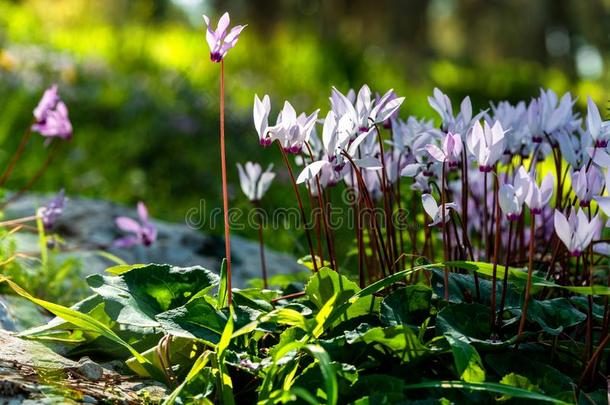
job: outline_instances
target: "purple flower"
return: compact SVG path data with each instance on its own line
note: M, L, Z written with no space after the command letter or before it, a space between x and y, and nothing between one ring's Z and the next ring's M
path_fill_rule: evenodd
M434 144L430 144L426 145L426 149L431 156L436 160L440 162L447 162L450 169L457 168L461 158L462 148L462 142L460 134L455 134L448 132L442 142L442 149Z
M50 138L55 137L68 140L72 138L73 129L68 114L68 110L66 106L60 98L58 94L57 85L52 85L43 95L39 103L33 112L36 122L31 126L32 131L39 132L42 136Z
M147 209L143 202L139 202L137 208L140 222L128 217L123 217L123 216L116 218L116 225L122 230L131 234L114 241L113 246L123 248L128 248L140 244L148 247L154 243L157 237L157 229L153 224L149 222L149 218Z
M42 221L45 230L49 230L53 228L54 224L63 212L64 205L66 200L63 188L59 193L44 206L38 209L38 214Z
M225 12L220 19L215 32L210 25L210 19L205 15L202 16L207 26L206 36L206 40L210 48L210 59L214 62L221 62L229 50L235 46L241 32L247 25L239 25L232 28L228 33L226 32L230 22L230 18L228 12Z
M540 187L537 184L533 176L530 176L530 189L526 198L525 202L529 207L532 215L540 215L545 207L549 202L552 196L554 187L554 179L552 174L548 173L543 180Z

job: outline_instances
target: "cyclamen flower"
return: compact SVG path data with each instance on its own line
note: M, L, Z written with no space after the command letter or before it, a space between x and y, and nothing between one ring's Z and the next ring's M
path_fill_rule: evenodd
M321 171L330 166L335 172L340 173L344 170L346 163L346 159L343 153L347 153L350 157L355 156L359 146L374 132L368 131L361 134L354 140L350 143L349 133L346 131L345 120L345 115L338 121L335 114L331 109L327 115L324 121L322 141L324 152L326 156L320 160L311 163L305 167L296 180L297 184L313 179ZM366 169L377 170L383 167L378 160L370 156L365 156L362 158L353 160L356 165Z
M297 116L294 107L287 101L285 101L283 109L278 115L277 121L275 126L267 128L270 139L267 143L261 143L264 145L277 139L281 144L283 148L286 152L296 154L300 153L304 144L309 138L314 128L319 110L317 110L308 116L303 113Z
M572 256L577 257L588 247L594 237L598 235L601 229L602 224L598 213L590 222L582 209L579 209L577 214L573 209L568 219L559 210L555 210L554 217L554 221L555 231L560 239L565 245Z
M457 168L461 158L462 148L462 141L460 135L449 132L444 138L442 142L442 149L434 144L430 144L426 145L426 149L433 158L440 162L447 162L450 169Z
M439 206L434 198L431 194L422 194L422 201L424 209L428 215L432 218L432 223L429 224L429 226L435 226L443 221L443 214L442 210L444 210L444 223L448 222L450 218L450 209L457 209L457 204L453 203L446 203L441 206Z
M113 246L121 248L128 248L140 244L147 247L152 245L155 241L157 237L157 229L153 224L149 222L149 217L147 209L143 202L139 202L137 207L139 222L131 218L122 216L115 219L117 227L132 234L113 241Z
M534 179L530 177L530 185L528 194L525 200L525 202L529 208L532 215L540 215L545 207L549 202L552 196L554 187L554 176L549 172L542 181L540 188Z
M503 156L505 145L505 133L499 121L496 121L492 128L485 120L483 128L478 120L474 125L470 134L467 138L467 143L468 149L474 156L479 165L480 172L490 172L495 164Z
M590 97L588 97L587 102L588 106L587 111L587 117L586 122L587 130L589 134L595 142L595 148L606 148L608 145L608 139L610 136L610 121L602 122L600 113L596 105Z
M333 87L330 100L332 109L336 116L340 119L345 116L348 120L350 124L350 135L367 132L376 124L382 123L391 117L395 115L405 98L396 96L392 89L388 90L383 96L374 100L371 99L371 90L367 85L363 85L356 98L355 107L351 100Z
M62 215L66 199L65 194L63 188L59 193L44 206L38 209L38 215L41 219L45 230L49 230L53 228L54 225L58 218Z
M595 166L591 166L587 169L586 166L572 173L572 184L573 190L579 200L581 207L588 207L592 198L600 193L604 185L604 181L601 172Z
M55 137L68 140L72 138L73 129L68 114L68 110L66 106L60 98L58 92L57 85L52 85L43 95L39 103L33 112L36 122L31 126L32 131L37 132L45 137L51 138Z
M210 49L210 59L214 62L220 62L223 60L229 49L233 48L236 44L242 31L247 25L239 25L232 28L229 33L226 32L230 22L230 18L228 12L225 12L219 20L216 30L212 30L210 23L210 19L204 14L203 18L207 27L206 36L206 40Z
M256 94L254 97L253 118L255 127L259 136L259 141L262 146L266 147L272 144L273 140L268 132L268 119L270 112L270 99L268 95L265 95L262 100Z
M250 201L255 202L260 201L263 196L269 188L272 182L275 177L275 173L272 172L273 165L269 165L266 171L264 173L261 167L258 163L246 162L244 166L238 163L237 166L239 174L241 189Z
M513 221L519 219L522 212L522 208L530 190L530 177L523 166L520 166L516 173L515 179L513 184L504 184L500 187L498 196L499 200L499 204L502 210L507 216L508 220Z

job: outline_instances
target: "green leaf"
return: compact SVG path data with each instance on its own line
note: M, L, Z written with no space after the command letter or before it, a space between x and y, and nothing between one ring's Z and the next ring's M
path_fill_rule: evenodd
M457 304L448 305L440 311L437 316L436 326L438 335L443 335L448 334L464 336L474 342L483 342L487 343L491 334L490 325L490 312L489 308L483 305L474 303L470 304L461 303Z
M420 341L418 337L410 327L403 325L388 327L376 327L368 329L362 333L357 330L346 334L347 340L349 344L361 342L371 345L383 351L383 348L387 348L397 357L406 362L422 356L430 352Z
M145 358L130 345L122 339L114 332L100 321L90 316L69 308L33 297L29 293L13 282L5 277L0 275L0 283L5 282L19 295L44 308L55 315L86 331L97 333L124 347L139 361L144 364L150 364Z
M204 351L197 359L193 365L187 376L181 384L164 400L163 405L170 405L174 404L179 395L186 385L198 376L205 367L210 359L210 357L213 353L210 351Z
M222 333L225 328L227 321L226 315L217 309L210 297L199 297L189 302L183 306L167 311L156 316L156 320L160 323L165 332L177 336L195 339L200 339L209 344L215 345L219 343Z
M420 383L407 385L403 388L408 390L419 389L451 389L466 390L481 391L500 394L510 396L514 398L535 400L553 403L563 405L567 405L569 404L559 399L548 396L540 393L528 391L528 390L507 385L487 382L483 383L471 383L459 381L430 381Z
M210 271L200 267L183 268L166 265L158 265L152 264L142 267L135 267L116 276L105 276L98 274L88 277L87 281L92 289L104 299L109 316L121 324L138 329L159 327L159 323L155 319L156 315L183 305L189 301L195 294L211 289L218 284L218 276Z
M539 387L533 384L525 377L518 374L512 373L504 376L500 381L501 384L507 385L513 387L520 388L526 390L530 392L534 392L541 393ZM512 396L505 394L497 400L500 401L504 401L508 400L512 398Z
M556 284L541 277L532 275L532 286L551 288L558 288L567 290L580 295L610 295L610 287L598 285L588 286L589 287L579 286L565 286ZM468 271L475 272L491 277L493 274L493 263L462 261L451 261L444 263L448 266L461 268ZM527 279L527 268L520 268L509 267L509 280L519 281L524 285ZM498 280L504 278L504 266L498 266L496 272Z
M384 298L380 307L380 315L381 323L386 326L392 326L406 324L415 325L419 325L430 315L432 290L424 285L412 285L394 291Z
M567 328L574 326L586 320L586 315L574 307L567 298L562 297L553 299L541 301L531 299L527 313L528 320L538 323L544 331L554 336L558 335Z
M454 359L455 365L461 379L467 382L472 382L476 383L485 381L485 376L486 376L482 360L475 348L469 344L468 340L462 335L454 333L445 333L445 337L451 347Z
M220 276L220 281L218 291L218 300L217 298L218 304L218 309L225 308L228 304L228 287L229 283L228 282L227 263L226 258L223 258L221 265Z

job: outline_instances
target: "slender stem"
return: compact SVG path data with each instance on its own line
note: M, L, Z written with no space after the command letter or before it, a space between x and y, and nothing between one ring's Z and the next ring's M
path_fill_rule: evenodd
M222 183L223 204L225 243L225 249L227 276L227 287L228 299L227 301L229 308L232 303L232 285L231 262L230 237L230 230L228 206L228 195L227 176L226 163L225 140L225 127L224 104L225 100L224 65L224 58L221 62L220 87L220 143L221 161Z
M263 218L262 214L259 218L258 225L259 248L260 254L261 268L264 287L266 290L268 287L268 281L266 264L264 247L263 228ZM256 209L262 209L256 202L254 204Z
M27 222L33 221L37 219L39 217L35 215L31 216L29 216L0 222L0 227L8 227L21 224Z
M583 386L584 381L592 368L596 362L596 361L607 344L610 339L610 335L606 335L604 339L600 343L596 350L587 364L580 379L578 386L579 387Z
M393 263L389 261L388 255L381 232L377 223L377 219L375 213L375 207L371 199L366 185L357 166L351 157L347 152L343 151L342 154L347 158L355 173L358 180L359 190L368 206L371 211L371 223L377 237L377 242L380 246L380 249L383 256L383 262L380 257L380 263L383 271L384 263L390 272Z
M498 256L500 245L500 238L501 234L500 229L500 211L498 195L499 186L499 182L497 173L497 169L494 169L494 189L495 221L495 230L493 264L492 283L491 306L491 328L493 332L495 326L496 306L497 272Z
M24 149L32 135L31 126L28 126L22 137L19 145L9 164L0 178L0 187L4 185L10 176L17 162L23 153Z
M330 268L337 270L336 259L334 253L334 249L332 241L331 229L329 224L327 212L321 185L320 182L320 175L318 174L315 178L317 190L317 198L322 217L323 217L323 223L325 234L328 252L330 263ZM314 160L313 152L308 142L305 143L311 159Z
M501 317L504 311L506 297L508 286L508 279L511 250L513 231L513 225L514 221L509 221L508 245L507 249L505 267L501 297L500 307L498 321L497 319L498 331L502 321Z
M318 271L318 267L317 260L313 246L311 236L309 230L307 226L307 218L304 210L302 201L294 175L292 168L289 161L286 153L278 139L277 143L283 158L286 167L289 173L301 215L301 217L303 224L309 249L313 264L314 270L316 272Z
M2 209L12 202L18 199L24 194L32 188L35 183L39 180L46 171L46 170L51 164L59 151L60 146L59 142L53 144L49 153L43 164L28 182L27 184L20 189L8 199L0 205L0 210Z
M516 341L518 346L520 338L525 326L530 295L533 272L533 266L535 243L535 225L536 215L530 211L530 230L529 253L528 271L528 275L525 292L524 302Z
M378 136L377 135L380 152L380 157L382 166L381 173L381 187L383 196L383 200L385 216L385 223L388 251L391 263L394 263L395 259L397 256L394 250L395 245L392 238L393 232L391 212L388 199L389 197L387 187L388 185L383 143L380 131L375 124ZM391 274L393 272L393 266L389 269Z
M441 224L443 244L443 249L444 261L447 262L448 260L447 254L448 254L447 238L446 225L446 218L445 183L446 167L445 162L442 162L441 181ZM444 267L444 298L447 302L449 298L449 271L447 267Z
M483 203L483 220L482 229L481 252L478 254L484 253L484 258L486 261L489 257L488 250L489 252L488 245L489 245L487 236L488 226L488 205L487 198L488 174L486 171L484 174ZM481 257L478 258L481 260Z

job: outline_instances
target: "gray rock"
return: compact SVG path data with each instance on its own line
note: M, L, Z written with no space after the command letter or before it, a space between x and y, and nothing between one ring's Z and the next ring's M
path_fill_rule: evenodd
M98 381L102 379L104 374L104 369L98 364L93 361L87 357L83 357L77 362L73 371L77 373L81 376L89 380L94 381Z
M100 248L117 256L129 263L165 263L180 266L200 265L206 268L218 271L224 254L224 239L206 235L190 228L184 223L172 223L156 220L152 221L158 230L158 241L149 248L140 246L130 249L119 249L110 246L114 240L122 235L114 223L115 217L122 216L137 218L135 209L127 208L110 202L80 198L69 198L63 214L57 222L55 230L65 241L65 251L82 259L87 274L101 272L114 263L99 255ZM260 278L260 270L258 244L233 234L231 238L233 264L234 286L245 287L250 278ZM52 197L34 194L28 194L5 208L6 219L23 217L33 215L38 207L44 204ZM269 276L307 270L302 266L297 264L293 257L267 249L265 253ZM35 233L17 233L19 250L36 252L38 240Z

